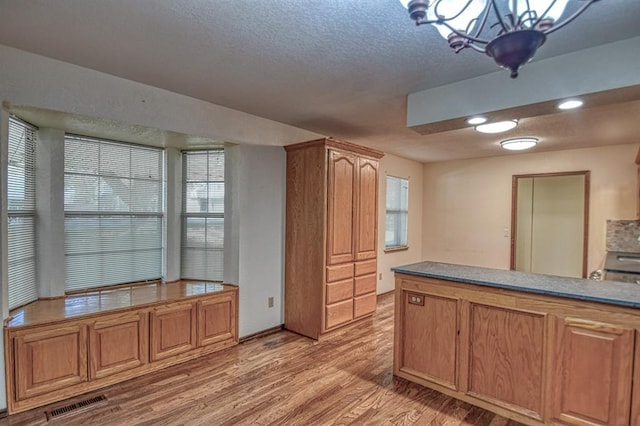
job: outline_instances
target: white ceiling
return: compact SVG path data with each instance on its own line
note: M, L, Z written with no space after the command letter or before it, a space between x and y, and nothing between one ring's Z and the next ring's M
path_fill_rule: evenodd
M469 128L423 135L406 127L406 94L493 72L497 69L489 57L467 50L455 55L433 27L415 27L398 0L179 0L0 0L0 44L6 45L179 93L329 136L363 144L424 162L505 154L498 148L496 137L481 136ZM548 142L543 149L554 150L594 144L638 142L640 130L640 100L614 105L603 105L564 116L546 115L522 119L520 128ZM533 61L640 35L640 0L599 0L572 24L550 36ZM569 12L579 7L583 0L569 0ZM640 49L630 53L640 60Z

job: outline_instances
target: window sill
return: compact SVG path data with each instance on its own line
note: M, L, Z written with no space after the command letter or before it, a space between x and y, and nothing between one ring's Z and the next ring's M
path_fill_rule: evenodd
M407 251L409 248L409 246L397 246L395 247L389 247L384 249L384 253L390 253L402 251Z

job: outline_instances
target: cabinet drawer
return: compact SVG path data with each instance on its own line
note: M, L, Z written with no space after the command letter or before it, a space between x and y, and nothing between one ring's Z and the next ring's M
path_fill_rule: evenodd
M333 282L347 279L353 277L353 273L354 269L353 267L353 263L344 264L335 266L328 266L326 269L326 277L327 275L326 282Z
M375 274L377 269L377 259L367 261L355 263L355 276L360 276L370 274Z
M346 280L332 283L328 283L326 287L326 304L332 304L344 300L353 298L353 279L348 279Z
M326 306L326 328L328 329L341 324L351 321L353 318L353 298L345 301Z
M359 296L367 293L376 292L376 277L374 273L370 275L355 278L355 284L354 295Z
M354 306L354 318L358 318L375 312L377 300L376 294L373 293L353 298Z

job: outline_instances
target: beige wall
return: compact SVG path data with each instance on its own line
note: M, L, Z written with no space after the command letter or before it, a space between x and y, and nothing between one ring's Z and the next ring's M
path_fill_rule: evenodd
M636 166L634 162L638 148L637 144L603 147L542 153L534 153L458 161L425 164L423 170L424 187L423 210L423 236L422 255L423 259L461 264L508 269L510 258L510 235L512 174L546 173L585 170L591 170L589 225L588 271L599 268L604 260L606 224L606 219L634 219L636 214Z
M379 194L379 214L378 227L379 231L378 256L378 271L379 277L377 289L378 294L394 290L394 276L389 268L416 262L422 261L422 235L423 223L422 219L423 193L423 164L386 153L380 162ZM408 225L408 250L386 253L384 252L386 204L386 175L388 175L409 179L409 193L408 202L409 206Z

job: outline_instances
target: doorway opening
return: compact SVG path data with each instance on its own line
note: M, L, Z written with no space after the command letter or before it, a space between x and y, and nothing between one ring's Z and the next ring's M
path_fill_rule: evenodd
M571 172L519 175L513 175L512 184L511 255L510 266L512 270L570 277L587 277L589 191L590 171Z

